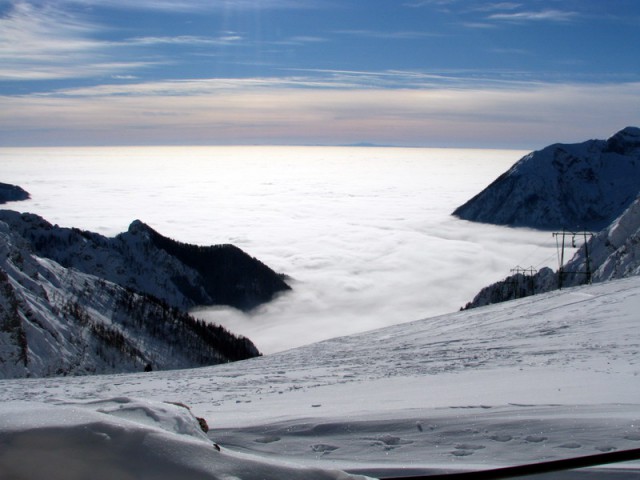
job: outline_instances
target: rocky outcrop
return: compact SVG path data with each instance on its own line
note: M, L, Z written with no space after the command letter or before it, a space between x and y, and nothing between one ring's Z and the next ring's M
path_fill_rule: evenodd
M19 186L4 183L0 183L0 204L15 201L21 201L26 200L30 198L30 194Z
M502 225L543 229L580 229L599 230L605 227L623 212L634 200L640 191L640 128L627 127L606 140L591 140L577 144L555 144L527 155L480 193L454 211L453 215L465 220Z
M72 268L66 268L54 260L36 255L31 248L33 241L12 230L6 222L0 221L0 378L11 378L129 372L197 367L250 358L259 355L257 348L246 338L233 335L222 327L199 320L153 296L126 288L104 279Z
M140 221L134 221L126 234L121 234L117 238L124 243L136 243L131 237L141 237L155 247L194 271L198 277L195 284L186 277L176 277L174 281L183 294L198 305L221 304L233 306L242 310L248 310L270 300L278 293L291 289L284 281L283 275L279 275L260 261L250 256L234 245L226 244L210 246L199 246L182 243L163 236Z

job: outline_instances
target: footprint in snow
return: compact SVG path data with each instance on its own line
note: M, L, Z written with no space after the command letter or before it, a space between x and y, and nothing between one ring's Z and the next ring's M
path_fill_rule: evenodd
M574 442L569 442L558 446L558 448L575 449L580 448L583 446L581 444Z
M458 444L454 446L456 450L452 451L451 454L457 457L463 457L473 455L475 451L480 450L486 447L482 445L470 444Z
M614 451L616 450L616 448L612 446L602 445L604 446L596 446L595 449L601 452L605 452L603 453Z
M315 452L326 454L336 450L340 447L326 444L314 444L316 445L311 445L310 448Z
M254 442L266 444L276 442L280 440L281 440L281 438L277 436L266 436L254 440Z
M528 435L530 436L525 437L525 441L531 443L540 443L545 441L549 438L542 436Z
M493 441L505 443L510 441L514 438L510 435L506 434L496 434L489 437Z
M383 435L379 437L376 439L387 445L400 445L401 443L405 443L398 437L390 435L386 434L388 435Z
M625 439L635 441L640 441L640 433L631 433L624 436Z
M376 441L388 446L395 446L412 444L414 442L409 440L404 440L399 437L387 434L375 437Z
M470 450L455 450L451 452L451 454L457 457L463 457L473 455L474 451Z
M485 446L483 445L469 444L456 444L455 447L458 450L480 450L485 448Z
M370 446L376 446L381 447L385 450L392 450L403 445L413 444L413 441L401 439L402 438L386 434L373 438L368 438L368 440L372 440L372 443L370 443Z

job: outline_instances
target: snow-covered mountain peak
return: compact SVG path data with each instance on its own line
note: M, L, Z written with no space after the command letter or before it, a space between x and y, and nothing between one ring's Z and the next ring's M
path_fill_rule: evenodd
M195 271L164 250L153 246L151 238L140 239L141 235L127 234L132 242L106 238L94 233L54 226L36 215L0 210L0 378L75 375L194 367L248 358L260 354L247 338L233 336L221 327L198 320L175 308L175 304L188 298L180 288L196 291L199 295L227 291L215 289L211 280ZM222 272L218 281L235 286L234 280ZM255 285L262 286L261 280L254 276ZM150 297L149 291L158 293Z
M248 310L272 299L275 294L290 289L281 276L259 261L236 247L225 245L203 247L181 243L163 236L139 220L132 222L128 231L111 238L79 229L54 226L37 215L0 209L0 221L5 221L37 255L52 259L63 266L91 274L125 287L152 295L178 308L188 308L198 305L222 304Z
M257 356L259 352L249 340L232 335L221 327L209 325L186 314L184 310L194 305L223 304L242 309L249 309L268 301L278 292L289 289L280 275L239 249L228 245L203 247L185 244L164 237L139 220L133 221L128 231L112 238L79 229L59 227L34 214L0 210L0 378L118 372L194 367Z
M612 136L607 140L607 150L623 155L627 155L633 153L637 154L640 150L640 128L629 126L618 132Z
M123 232L117 236L121 239L126 238L129 236L135 236L147 241L152 241L153 238L162 237L162 235L140 219L136 219L131 222L126 232Z
M128 228L128 233L135 235L147 232L150 227L140 220L136 219L137 220L132 221Z
M151 228L151 227L140 220L136 218L129 226L126 232L121 233L115 238L119 241L133 249L140 248L145 248L141 245L147 244L147 247L152 244L152 235L160 235Z
M640 129L636 127L627 127L606 140L590 140L575 144L554 144L525 156L484 190L454 211L454 215L466 220L503 225L518 226L546 229L575 228L597 230L602 229L623 212L637 196L640 190Z

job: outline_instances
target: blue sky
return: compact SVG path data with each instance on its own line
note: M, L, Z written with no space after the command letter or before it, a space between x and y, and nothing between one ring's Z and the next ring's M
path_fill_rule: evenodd
M51 145L245 144L352 144L360 142L397 145L537 148L553 142L603 138L628 125L640 125L640 3L636 0L552 0L496 1L474 0L110 0L0 1L0 146Z

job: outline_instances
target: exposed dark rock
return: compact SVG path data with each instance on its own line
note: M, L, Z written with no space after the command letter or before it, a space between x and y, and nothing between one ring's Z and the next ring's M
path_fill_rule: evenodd
M26 200L30 198L30 194L19 186L12 185L10 184L0 183L0 204L1 204L13 201L21 201Z
M261 355L251 340L234 335L221 326L204 322L153 296L132 290L74 268L66 268L50 258L33 254L34 241L26 239L0 220L0 378L11 378L134 372L205 366L250 358ZM66 240L76 239L77 233L66 229L56 244L69 246ZM46 227L38 217L32 216L32 225ZM60 233L61 229L49 226L49 232Z
M179 242L163 236L140 221L134 221L128 230L130 234L146 233L154 246L163 250L197 272L201 280L196 286L192 285L184 278L175 278L175 282L183 293L197 304L208 304L212 298L215 303L230 305L243 310L248 310L270 300L279 292L289 290L289 286L284 282L283 278L257 259L250 256L234 245L226 244L207 246L199 246Z
M481 289L474 299L465 305L461 310L464 310L521 298L556 289L558 285L557 274L549 268L545 267L538 272L528 275L524 273L517 273L495 283Z
M233 245L198 246L181 243L163 236L140 221L134 221L127 232L108 238L98 234L73 228L62 228L51 224L37 215L0 209L0 220L5 222L28 242L31 250L38 255L52 259L64 266L99 277L130 289L152 295L173 306L185 309L200 305L227 305L243 310L248 310L271 300L280 292L290 290L282 276Z
M477 307L568 287L580 285L590 282L600 282L640 275L640 196L627 209L606 228L593 235L588 235L583 232L584 240L571 259L555 272L546 267L531 275L519 272L482 289L471 302L466 305L464 309ZM571 238L572 232L566 233Z

